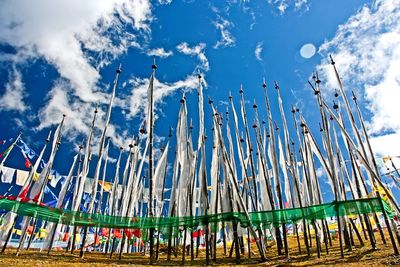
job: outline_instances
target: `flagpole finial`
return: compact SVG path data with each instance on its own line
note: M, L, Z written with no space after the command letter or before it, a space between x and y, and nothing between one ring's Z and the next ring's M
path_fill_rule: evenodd
M120 62L118 69L117 67L116 73L119 74L122 72L122 65Z
M232 91L229 91L229 99L231 102L233 98L231 92Z
M334 100L333 102L333 109L336 110L340 107L338 105Z
M262 86L265 90L267 87L267 86L265 78L264 77Z
M168 137L171 138L172 136L172 129L170 125L169 130L169 132Z
M239 93L242 94L243 94L243 85L241 83Z
M210 97L208 97L208 101L210 105L213 103L213 99L212 101Z
M141 134L145 134L146 132L146 121L145 119L142 125L142 126L139 131Z
M314 81L318 84L322 83L321 82L321 80L319 78L318 72L316 72L316 81Z
M51 133L53 131L50 130L48 135L45 141L48 143L49 141L50 143Z
M278 131L279 129L279 128L276 122L274 120L275 130Z
M357 102L357 98L353 90L352 91L352 95L354 102Z
M153 60L153 62L152 69L155 70L157 69L156 61L154 57Z
M257 127L257 123L258 122L254 121L252 127L252 128L256 129Z
M294 115L296 112L296 108L292 105L291 113L292 112Z
M308 83L311 87L314 92L314 95L317 95L321 92L315 88L309 80ZM315 75L313 75L313 79L315 80Z
M333 60L332 55L329 55L331 62L332 65L335 65L335 61Z
M256 109L257 109L257 107L256 100L254 98L253 108Z
M276 90L279 90L280 89L278 84L276 80L274 80L274 85Z
M121 147L120 145L119 150L122 151L123 149L122 145Z

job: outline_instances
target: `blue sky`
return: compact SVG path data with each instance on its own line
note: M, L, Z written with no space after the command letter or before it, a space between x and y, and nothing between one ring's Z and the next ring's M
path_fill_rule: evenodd
M189 116L197 124L197 80L195 74L200 71L204 75L206 86L204 95L213 99L223 111L230 90L238 105L240 84L243 84L246 99L251 102L255 99L261 109L260 113L265 114L261 85L264 77L271 89L269 93L276 120L280 124L276 95L273 89L273 79L278 81L288 117L292 104L299 107L318 133L318 117L315 100L307 81L315 70L319 70L323 81L325 96L332 98L333 88L337 87L328 64L328 54L333 54L346 86L356 91L359 96L377 156L400 156L400 124L396 102L400 95L400 2L396 0L380 1L334 0L200 1L93 1L42 1L33 2L19 1L1 1L0 6L0 130L0 139L9 139L22 131L24 140L38 152L47 134L61 119L63 112L67 115L62 145L56 159L55 167L61 174L66 174L77 146L87 136L94 107L99 104L101 117L97 124L98 130L102 127L115 70L121 62L123 71L121 75L109 131L114 147L110 153L113 158L117 157L117 146L122 145L126 149L132 137L137 135L144 116L147 84L154 58L157 63L156 102L157 118L155 132L160 139L168 135L168 127L176 127L180 98L183 91L187 92ZM314 45L318 53L307 59L299 52L305 43ZM23 168L23 157L15 151L7 166ZM208 119L207 132L211 137L211 123ZM206 103L206 118L210 118L210 109ZM251 104L247 108L251 117ZM288 123L293 130L291 117ZM101 136L97 130L96 141Z

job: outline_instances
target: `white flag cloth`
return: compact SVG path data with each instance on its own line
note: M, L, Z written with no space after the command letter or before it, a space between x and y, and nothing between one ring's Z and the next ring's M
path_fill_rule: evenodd
M284 178L284 190L286 198L287 204L288 202L289 207L292 207L291 194L289 179L286 165L286 161L283 149L282 140L281 142L280 136L278 136L279 154L279 161L280 165Z
M58 182L60 181L63 176L59 175L55 175L51 177L49 185L50 184L53 188L57 187Z
M154 197L155 197L157 201L157 205L156 214L157 217L161 215L162 207L164 180L166 174L166 170L168 162L167 159L169 145L169 141L164 150L162 155L157 164L154 174L154 180L153 187Z
M29 175L29 172L28 171L20 170L18 169L16 173L16 184L20 186L23 186Z
M85 181L84 186L84 190L82 190L86 193L91 193L92 191L93 184L94 180L91 178L87 178Z
M4 183L11 183L16 170L15 169L4 166L2 166L1 169L1 181Z

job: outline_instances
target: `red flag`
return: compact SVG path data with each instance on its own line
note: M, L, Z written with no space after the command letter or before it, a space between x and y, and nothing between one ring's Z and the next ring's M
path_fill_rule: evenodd
M192 234L193 238L197 238L199 235L202 236L204 234L202 230L198 230L198 231L193 232L193 236Z
M102 228L101 231L101 236L106 237L108 237L109 231L109 229L107 228Z
M27 197L28 191L29 193L30 185L29 185L23 190L25 191L23 191L17 196L23 200L25 200Z
M28 158L26 156L25 161L25 166L28 170L29 169L33 166L32 165Z
M63 237L62 241L66 242L70 239L69 238L68 232L65 232Z
M114 229L114 237L119 239L122 238L122 234L120 230L121 229Z

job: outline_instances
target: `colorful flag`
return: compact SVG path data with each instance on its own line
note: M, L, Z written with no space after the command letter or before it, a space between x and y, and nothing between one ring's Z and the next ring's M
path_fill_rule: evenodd
M17 185L22 186L24 185L26 180L27 180L29 173L28 171L21 170L17 170L17 174L16 183Z
M25 158L25 166L28 170L29 169L33 166L32 165L28 158Z
M6 156L7 156L7 155L11 150L13 146L13 143L12 145L5 150L5 151L0 154L0 159Z
M2 166L1 169L1 181L4 183L11 183L16 170L16 169L11 168L4 166Z
M27 144L20 138L19 140L20 146L18 143L17 145L21 150L21 151L24 155L25 158L26 156L30 159L32 159L37 155L35 151L33 149L29 148Z

